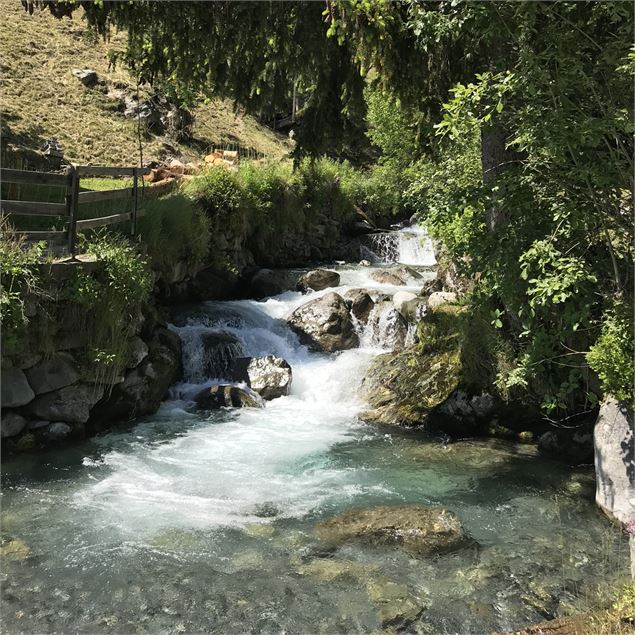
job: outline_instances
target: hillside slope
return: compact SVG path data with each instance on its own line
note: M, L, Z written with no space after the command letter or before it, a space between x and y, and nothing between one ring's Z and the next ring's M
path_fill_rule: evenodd
M125 33L114 34L108 42L87 32L85 23L78 12L74 19L56 19L47 11L36 10L30 17L16 0L0 0L2 19L0 27L0 111L2 118L2 142L5 148L15 145L37 150L46 138L56 138L61 144L66 158L75 162L111 165L120 165L139 162L136 117L124 115L122 99L112 98L115 91L134 95L137 83L124 68L109 69L108 51L124 49ZM274 158L280 158L289 152L292 146L288 139L261 125L252 117L235 113L229 101L217 100L196 108L192 141L188 144L178 143L168 135L150 136L143 139L144 160L163 159L175 156L190 160L198 159L216 144L237 144ZM99 84L87 89L73 74L73 68L91 68L98 72ZM142 90L142 101L147 92Z

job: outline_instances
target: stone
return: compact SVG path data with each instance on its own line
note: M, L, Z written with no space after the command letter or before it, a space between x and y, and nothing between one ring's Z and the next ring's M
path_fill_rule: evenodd
M148 342L148 354L138 367L128 372L123 381L115 385L110 393L96 404L91 415L91 424L99 429L104 424L110 425L114 421L131 419L156 412L168 392L170 386L181 377L181 340L176 333L166 328L157 327Z
M371 273L372 279L381 284L393 286L401 286L405 284L405 280L398 274L388 270L376 270Z
M206 410L214 410L226 407L248 407L261 408L265 406L262 397L257 393L249 388L226 384L218 384L202 390L194 399L198 408Z
M545 455L568 463L574 465L587 464L593 461L594 451L593 436L592 432L588 426L584 426L579 429L566 429L550 430L541 434L537 440L537 445L540 452Z
M20 561L24 560L30 556L31 551L27 544L22 539L13 539L3 539L0 545L0 557L15 561Z
M325 542L337 546L353 541L358 541L375 546L391 546L401 548L416 555L427 555L454 550L464 545L467 539L458 517L452 512L440 507L427 507L419 505L401 505L399 506L384 506L354 509L345 513L328 519L318 524L315 530L316 537Z
M27 404L33 400L35 395L23 371L16 367L2 368L1 375L1 404L2 408L9 408L22 406Z
M53 421L85 423L89 418L91 409L102 397L104 393L104 388L96 385L77 384L62 388L58 390L37 396L27 407L27 411L36 417L46 420Z
M334 292L330 292L321 297L312 300L297 308L287 319L290 326L299 336L301 341L313 350L327 352L331 352L355 348L359 343L346 303L342 297Z
M608 516L635 533L635 459L633 429L633 413L625 403L618 402L614 397L608 397L601 405L599 413L594 429L595 466L596 476L596 503Z
M371 297L365 289L351 289L345 293L344 297L350 304L350 310L352 315L356 318L358 322L365 324L368 320L370 314L374 306L374 303Z
M215 331L213 332L205 333L201 336L202 356L202 373L204 377L211 378L224 378L229 379L232 375L232 368L236 359L244 355L243 346L238 337L228 332L222 331Z
M238 276L234 273L225 269L220 269L214 266L210 266L198 271L192 282L192 291L199 300L224 300L229 299L238 295L240 288L240 282Z
M301 276L297 283L297 288L299 291L306 292L310 290L317 291L323 290L330 287L337 287L340 282L340 275L334 271L323 269L317 269L308 272Z
M146 358L149 352L149 349L146 343L138 336L134 336L129 340L128 349L128 356L126 366L126 368L130 369L138 367L141 362Z
M27 420L16 412L9 411L7 412L3 412L0 424L0 436L4 438L16 436L27 426Z
M359 262L359 266L368 267L370 267L372 263L368 260L367 259L363 259Z
M170 284L175 284L182 281L187 277L188 273L188 263L184 260L178 260L174 265L167 275L167 282Z
M185 172L185 165L180 161L174 159L169 163L168 168L171 173L178 176L182 176Z
M232 381L245 382L253 390L259 394L265 399L269 400L288 395L292 380L292 371L290 365L283 359L271 355L263 357L243 357L235 359L232 370Z
M15 358L15 363L14 365L23 370L26 370L36 365L42 359L42 355L38 353L23 353Z
M457 300L457 294L453 292L436 291L431 294L428 299L427 305L429 309L433 309L443 304L450 303L455 303Z
M98 79L97 72L91 69L73 69L73 74L83 85L87 87L91 87L96 84Z
M417 295L413 293L404 291L399 291L393 295L392 301L397 311L409 322L414 322L417 317L417 310L421 302Z
M62 422L56 422L49 425L45 432L45 436L48 441L54 442L61 441L65 439L71 434L72 430L71 426L66 423Z
M374 309L370 315L368 323L373 334L373 339L376 344L394 351L402 350L405 345L408 333L408 324L405 319L396 309L390 300L384 300L376 303Z
M69 353L59 352L50 357L46 358L25 372L27 378L36 395L47 393L76 383L80 378L79 372L77 371L75 359Z
M287 270L276 270L264 268L258 270L252 277L249 284L250 290L250 296L257 299L273 296L295 288L297 283L297 275Z

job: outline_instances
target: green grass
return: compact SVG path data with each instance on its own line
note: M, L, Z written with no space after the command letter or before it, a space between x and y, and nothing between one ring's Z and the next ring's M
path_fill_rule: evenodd
M88 35L81 12L77 11L74 18L55 19L48 10L36 10L30 17L16 0L0 0L3 24L0 46L0 110L2 114L2 136L5 149L15 146L37 149L45 138L55 138L60 141L67 159L81 164L122 165L138 164L139 159L136 120L123 115L118 101L107 95L115 88L136 89L135 79L122 67L109 68L108 54L110 50L124 50L126 38L125 33L113 34L108 42ZM286 155L293 146L288 139L259 124L254 118L235 111L228 100L215 100L195 108L194 141L191 145L180 143L167 136L153 136L143 141L144 160L158 160L177 155L188 161L200 160L213 145L250 148L276 160ZM72 73L73 68L93 68L105 83L86 89ZM141 98L147 94L142 87Z

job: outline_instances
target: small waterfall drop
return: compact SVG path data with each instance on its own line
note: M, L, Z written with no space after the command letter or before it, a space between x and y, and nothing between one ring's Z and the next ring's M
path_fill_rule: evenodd
M394 231L378 233L369 236L371 251L382 261L388 263L399 263L408 265L431 266L436 264L432 242L425 229L418 226L413 226Z

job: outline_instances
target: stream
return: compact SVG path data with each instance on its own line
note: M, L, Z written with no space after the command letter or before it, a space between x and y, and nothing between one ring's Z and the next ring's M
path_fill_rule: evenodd
M510 630L555 616L566 605L580 603L593 588L628 568L627 545L595 507L592 469L575 470L536 455L533 447L488 440L467 440L450 444L419 432L371 427L359 420L358 385L371 358L389 348L390 315L378 316L375 327L360 331L361 348L332 354L309 353L283 320L293 309L328 290L312 293L287 292L263 301L208 302L175 310L171 325L183 340L184 377L155 415L138 421L134 427L114 431L73 446L40 454L4 458L2 479L2 532L24 542L29 553L3 562L3 632L56 633L215 632L368 633L390 628L420 633L476 633ZM399 549L348 544L327 552L312 533L318 521L351 508L406 503L443 506L457 513L472 540L462 550L432 557L415 557ZM237 336L240 344L226 355L276 355L287 360L294 371L290 395L267 402L265 409L231 409L202 414L194 409L192 399L203 388L221 380L213 371L222 360L206 359L200 338L219 331ZM380 259L402 261L416 267L435 263L429 242L419 230L403 230L375 243ZM423 277L394 288L373 281L371 273L386 264L369 267L341 265L339 294L360 287L384 293L418 289L432 274L422 267Z

